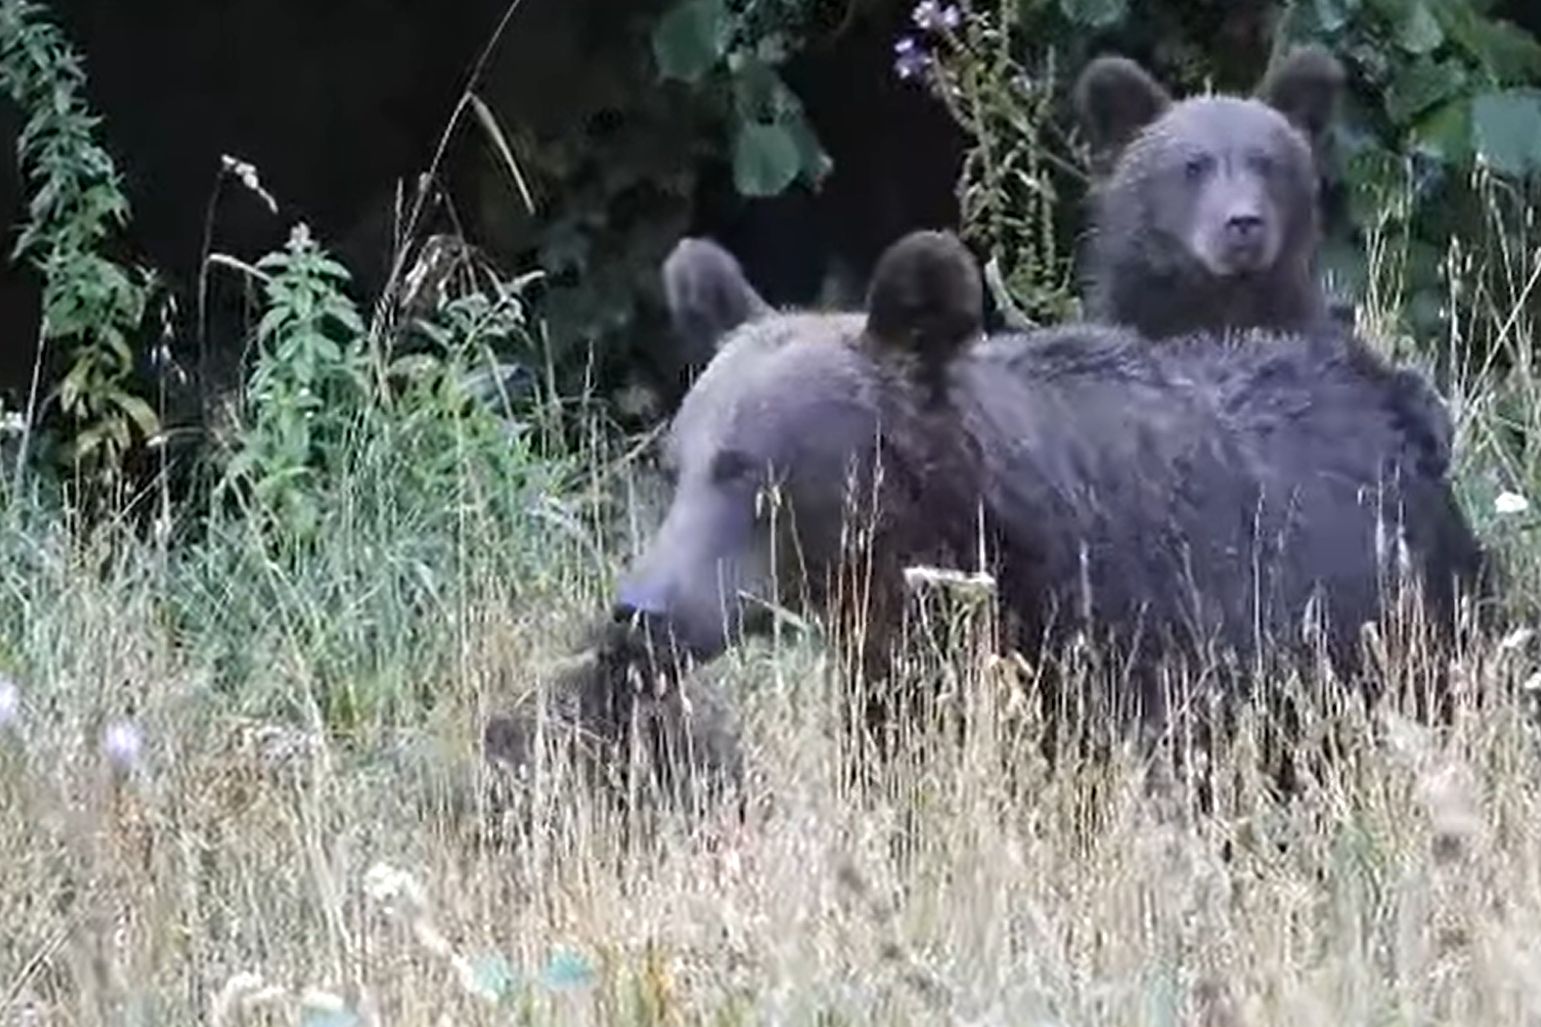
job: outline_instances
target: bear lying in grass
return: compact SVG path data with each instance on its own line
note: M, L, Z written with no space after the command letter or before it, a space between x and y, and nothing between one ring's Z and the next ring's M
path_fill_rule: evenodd
M1248 661L1266 647L1299 643L1302 616L1319 607L1327 650L1344 670L1354 667L1361 625L1378 617L1385 583L1399 561L1420 581L1429 622L1444 631L1455 621L1457 587L1475 583L1482 558L1447 482L1448 453L1420 403L1406 401L1417 376L1391 370L1342 333L1196 334L1155 348L1137 334L1091 325L982 339L981 278L972 256L950 234L915 233L892 246L875 271L865 314L762 313L733 327L671 424L665 459L676 481L667 517L618 592L617 614L698 659L709 658L765 617L766 606L805 600L829 613L861 592L877 667L902 589L901 570L915 563L971 568L986 552L1019 647L1039 649L1081 632L1120 648L1138 665L1173 656L1204 662L1228 654ZM741 279L716 282L715 293L744 292L740 309L755 309L750 285Z
M1122 713L1159 725L1167 713L1157 671L1169 659L1198 672L1275 653L1310 654L1318 643L1344 673L1357 668L1360 628L1381 615L1385 586L1410 570L1421 610L1439 638L1451 636L1460 592L1478 583L1484 560L1447 482L1448 453L1418 403L1406 403L1408 372L1394 372L1340 333L1197 334L1159 346L1121 329L1083 325L1028 334L981 337L981 279L974 259L951 234L921 232L896 242L877 265L865 313L819 314L766 312L729 262L710 260L693 271L729 274L706 290L726 337L671 423L664 458L675 484L666 518L620 586L617 599L610 671L572 688L647 691L652 675L629 670L639 636L654 645L649 672L667 669L657 655L707 660L766 621L770 607L807 605L844 623L866 623L863 656L870 675L882 676L900 613L905 568L918 564L974 569L982 552L997 583L1010 645L1038 659L1080 634L1128 667ZM739 324L723 324L720 310L759 311ZM596 728L627 739L629 727L605 723ZM1301 625L1314 614L1319 631L1311 639ZM746 294L738 304L719 302L732 289Z
M1262 327L1313 332L1331 313L1316 268L1320 236L1318 190L1323 147L1345 79L1340 63L1318 48L1301 48L1292 53L1262 81L1258 98L1207 96L1176 101L1136 63L1120 57L1098 57L1081 74L1074 91L1078 119L1092 152L1094 220L1090 241L1088 315L1091 320L1128 326L1155 340L1201 330Z

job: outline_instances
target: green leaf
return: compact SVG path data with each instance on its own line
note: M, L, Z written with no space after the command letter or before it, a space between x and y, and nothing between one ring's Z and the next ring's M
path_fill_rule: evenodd
M1456 97L1464 90L1466 83L1465 72L1456 61L1435 62L1428 60L1418 60L1405 65L1397 72L1385 94L1384 100L1388 116L1398 125L1403 125L1432 107Z
M1464 165L1470 161L1472 154L1472 133L1471 102L1463 97L1439 106L1417 121L1411 128L1411 138L1416 148L1448 165Z
M115 398L117 405L136 425L145 437L153 435L158 428L159 420L153 409L143 399L125 392L118 394Z
M1096 28L1107 28L1119 23L1126 17L1128 5L1127 0L1060 0L1060 6L1064 14L1072 21L1079 25Z
M736 109L740 119L746 121L766 121L775 119L778 103L778 93L785 88L774 69L754 56L735 53L738 59L734 61L733 88Z
M1532 82L1541 75L1541 43L1528 33L1508 22L1485 17L1463 4L1447 4L1440 9L1445 34L1480 63L1497 84L1516 84Z
M1415 2L1396 30L1396 42L1407 52L1420 55L1430 53L1444 41L1444 33L1438 21L1424 2Z
M794 140L800 156L801 176L808 184L817 187L833 168L833 161L824 148L805 117L799 112L784 121L785 127Z
M734 181L739 193L747 197L764 197L777 195L793 182L802 166L802 156L793 135L783 125L746 122L741 126L734 144L733 155Z
M652 48L661 76L693 83L697 81L718 62L724 54L730 28L729 13L723 0L684 0L666 13L656 24L652 33Z
M1346 25L1351 11L1357 4L1344 0L1314 0L1313 6L1316 19L1321 29L1329 34L1338 32Z
M1479 156L1494 169L1502 174L1519 177L1541 170L1541 91L1526 89L1514 89L1480 95L1472 103L1472 121L1474 144Z

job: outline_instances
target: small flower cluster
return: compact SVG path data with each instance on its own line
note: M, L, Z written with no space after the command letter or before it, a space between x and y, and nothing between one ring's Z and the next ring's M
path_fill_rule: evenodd
M927 33L940 33L954 30L960 25L962 16L958 5L944 4L936 0L921 0L912 10L912 20L921 31ZM911 34L900 38L895 44L895 71L900 79L907 80L921 76L932 62L932 55L921 40Z
M1529 508L1529 502L1523 495L1506 489L1497 496L1494 504L1495 512L1504 516L1512 516L1525 513Z
M143 740L140 730L132 721L121 720L108 725L103 733L101 744L102 752L108 764L115 772L125 775L132 773L138 764L143 747Z

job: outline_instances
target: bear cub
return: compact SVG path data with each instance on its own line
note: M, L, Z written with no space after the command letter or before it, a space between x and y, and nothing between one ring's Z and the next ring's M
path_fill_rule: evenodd
M1318 187L1325 146L1345 77L1340 62L1318 48L1297 48L1261 83L1257 98L1217 95L1175 101L1142 67L1126 58L1105 56L1093 61L1078 78L1073 97L1077 117L1093 153L1093 225L1089 242L1087 312L1091 320L1126 326L1157 340L1203 330L1262 328L1311 331L1344 314L1330 309L1316 269L1320 237Z

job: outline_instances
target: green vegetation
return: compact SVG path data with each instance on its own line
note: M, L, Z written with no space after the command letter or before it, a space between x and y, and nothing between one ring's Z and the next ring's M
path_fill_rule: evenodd
M160 426L156 412L133 385L134 345L150 300L153 282L142 272L126 268L109 255L110 233L127 222L129 210L113 161L94 136L98 121L85 106L82 62L38 4L24 0L0 2L0 85L27 117L19 142L20 162L30 190L29 220L18 237L13 256L26 258L42 273L44 286L40 365L55 345L63 347L47 395L63 419L60 462L93 478L114 477L137 435L140 443L154 436Z

